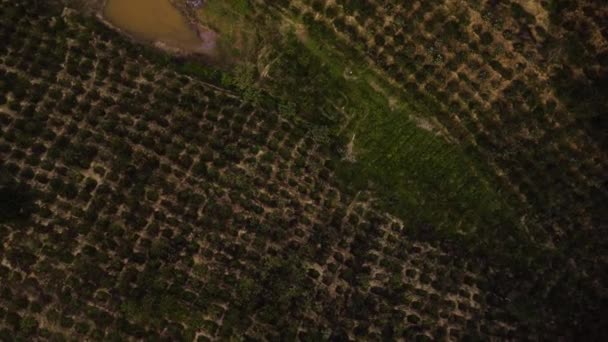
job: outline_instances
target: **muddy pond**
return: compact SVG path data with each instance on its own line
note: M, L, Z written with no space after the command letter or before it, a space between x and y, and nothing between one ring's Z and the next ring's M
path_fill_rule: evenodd
M210 37L210 33L191 25L183 15L173 6L169 0L107 0L103 13L105 19L115 26L137 38L163 45L163 46L187 52L209 53L213 50L215 43L215 37Z

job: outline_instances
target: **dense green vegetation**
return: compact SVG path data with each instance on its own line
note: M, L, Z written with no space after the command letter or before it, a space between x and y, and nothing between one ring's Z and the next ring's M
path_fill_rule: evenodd
M193 57L176 57L130 41L97 20L54 1L0 2L0 70L0 340L337 340L446 340L599 339L605 335L605 249L606 158L602 125L605 57L590 37L602 37L592 2L553 1L547 4L548 23L516 3L471 2L403 2L375 0L211 1L204 16L218 30L232 29L221 42L234 59L218 68ZM562 48L558 35L577 42L575 48Z

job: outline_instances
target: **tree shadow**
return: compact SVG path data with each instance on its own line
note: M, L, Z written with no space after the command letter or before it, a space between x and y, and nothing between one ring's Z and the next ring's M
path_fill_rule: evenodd
M0 170L0 224L25 220L29 218L36 208L35 201L35 192L31 189L29 185L15 181L11 176Z

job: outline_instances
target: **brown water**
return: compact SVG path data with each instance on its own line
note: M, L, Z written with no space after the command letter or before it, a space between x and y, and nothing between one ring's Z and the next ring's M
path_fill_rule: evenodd
M104 12L105 18L114 25L138 38L149 40L155 42L161 42L171 47L189 51L198 51L203 47L203 43L195 31L189 25L186 20L177 9L172 6L169 0L108 0Z

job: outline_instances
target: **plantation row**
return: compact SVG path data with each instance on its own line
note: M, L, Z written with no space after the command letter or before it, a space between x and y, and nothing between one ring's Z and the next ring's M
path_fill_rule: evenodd
M372 167L405 170L404 165L418 165L410 150L418 151L430 160L444 153L455 158L461 148L478 162L470 174L494 174L490 182L510 206L494 211L468 205L477 200L492 208L499 207L491 196L466 197L466 188L482 189L470 178L463 183L457 196L445 191L436 191L453 203L462 208L459 220L468 222L469 212L479 219L484 212L496 213L494 217L456 228L468 236L476 250L496 261L502 253L524 258L528 271L515 271L507 293L526 293L531 286L518 287L528 279L545 289L545 293L519 297L522 301L554 313L564 332L571 327L581 333L592 334L601 328L603 321L594 319L606 308L595 299L607 288L600 270L606 265L597 252L606 250L604 217L607 189L606 123L602 116L608 108L602 76L607 72L606 32L601 24L607 8L590 1L541 2L536 8L527 2L463 1L361 1L286 0L266 2L257 9L307 27L307 35L300 34L311 50L337 69L345 65L345 84L369 81L380 97L386 97L389 109L376 102L377 113L347 113L338 125L346 140L356 137L362 141L360 151L374 151ZM428 149L415 138L410 146L404 127L411 117L411 107L416 115L422 113L432 125L431 130L457 146ZM379 172L393 187L392 196L405 184L410 193L419 183L400 182L412 169L402 172ZM452 178L458 169L443 160L436 166L449 170ZM556 266L568 258L573 266L567 270ZM385 159L401 159L406 163L382 164ZM527 248L528 243L543 250L539 253ZM354 132L343 128L353 122ZM450 177L436 178L435 183L441 183ZM560 299L548 299L547 294L557 295ZM511 209L515 214L501 217ZM367 119L374 114L382 118Z
M391 339L459 339L479 337L513 338L537 333L505 310L507 303L495 279L484 278L486 264L449 245L433 245L408 238L408 227L374 209L368 193L346 194L336 186L326 147L305 125L287 121L277 113L244 102L232 92L175 71L95 21L68 11L50 16L28 2L2 1L1 38L7 43L0 52L0 148L2 195L26 194L17 217L0 217L0 339L87 340L225 340L230 338L323 340Z
M597 138L602 124L586 121L588 117L599 117L603 105L595 102L593 84L606 67L601 48L605 48L606 38L599 45L592 32L600 29L597 16L591 15L592 3L580 4L585 13L578 12L576 3L561 11L565 18L551 17L551 23L539 22L516 3L491 5L487 2L443 1L439 2L345 1L283 1L285 9L298 16L314 32L330 41L337 37L365 54L369 64L388 77L394 85L416 99L423 99L430 113L462 144L467 145L471 154L479 154L494 170L497 180L525 206L538 213L529 222L534 239L570 249L568 239L580 239L581 231L600 232L603 207L608 195L604 176L608 167L602 140ZM587 30L584 37L568 38L579 39L576 50L561 49L569 44L560 40L560 35L576 36L573 26L585 26ZM582 59L590 63L582 70L588 78L579 84L572 84L572 76ZM582 109L572 107L570 97L577 91L589 104ZM565 93L559 86L565 84L573 88ZM559 67L562 62L573 69ZM592 262L584 267L594 267Z
M473 145L472 150L481 152L486 160L490 160L498 175L505 175L508 188L533 207L542 210L539 220L549 223L545 225L553 235L553 222L561 229L572 226L589 226L586 222L599 219L599 205L605 200L607 192L601 189L607 165L601 147L586 133L585 128L555 95L549 79L545 75L549 67L533 63L527 51L551 51L536 46L528 39L515 36L506 39L500 29L514 31L531 26L531 22L512 22L506 14L498 24L474 9L461 6L454 14L450 13L452 2L408 2L398 5L389 5L385 2L364 1L327 4L321 1L292 1L289 7L312 27L325 26L317 29L330 36L335 31L352 45L361 47L371 62L407 92L418 98L427 98L431 111L456 139ZM558 44L557 39L546 32L540 38L544 44ZM510 8L517 13L523 11L514 4ZM501 9L494 9L493 16L497 16ZM526 52L518 50L518 46L525 46ZM593 46L585 46L589 51L593 54ZM532 28L543 32L542 27Z

